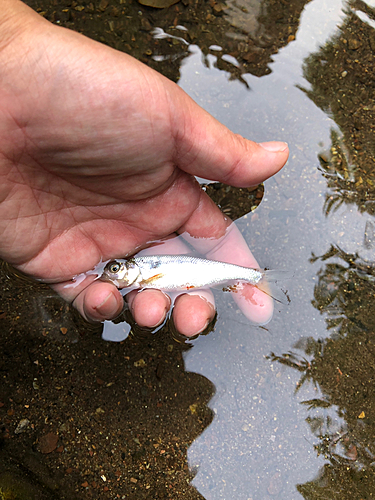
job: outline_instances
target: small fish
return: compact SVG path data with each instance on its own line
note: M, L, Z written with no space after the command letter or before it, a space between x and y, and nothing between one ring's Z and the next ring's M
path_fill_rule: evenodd
M120 289L125 287L140 288L154 288L166 291L183 291L214 286L225 285L235 282L247 282L255 286L259 285L263 280L271 275L271 279L275 280L274 271L268 271L240 266L223 262L185 255L158 255L150 256L146 255L125 259L116 259L106 264L100 279L111 282Z

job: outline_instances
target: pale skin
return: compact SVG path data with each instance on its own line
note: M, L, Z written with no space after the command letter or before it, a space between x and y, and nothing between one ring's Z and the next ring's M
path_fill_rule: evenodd
M76 287L64 287L73 276L91 269L100 261L130 255L150 241L164 238L176 232L181 233L201 252L212 258L255 267L257 263L238 231L234 228L222 239L230 223L200 188L193 175L243 187L254 185L273 175L285 164L288 156L287 144L280 142L255 143L234 134L203 110L175 84L131 57L73 32L51 24L18 0L2 0L0 20L0 257L34 278L48 282L88 320L97 321L115 318L123 308L123 297L111 283L88 280ZM190 337L202 331L215 314L213 297L208 291L178 296L174 306L173 317L177 330ZM134 318L140 325L152 327L162 323L170 306L170 298L161 291L132 292L127 298ZM249 286L235 298L245 315L259 323L264 322L272 309L272 302L265 294Z

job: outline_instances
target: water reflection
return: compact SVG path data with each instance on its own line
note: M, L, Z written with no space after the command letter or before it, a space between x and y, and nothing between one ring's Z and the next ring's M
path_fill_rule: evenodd
M301 13L309 0L295 0L286 4L273 0L228 0L224 2L217 2L213 0L208 4L195 4L194 8L188 6L189 16L182 12L177 13L175 21L184 26L187 30L185 37L190 42L198 45L202 53L204 63L208 68L211 64L210 56L214 59L213 66L228 73L231 81L237 79L248 88L248 84L242 75L249 73L259 77L271 73L270 65L273 56L283 47L295 39ZM182 58L190 55L186 52L183 57L180 49L175 48L175 54L171 54L170 43L159 46L156 51L161 55L153 54L152 59L161 63L166 59L181 62ZM176 25L176 29L169 27L168 32L173 37L180 27ZM165 74L165 68L161 64L154 67ZM178 81L179 77L176 71L173 80Z
M224 43L229 49L231 54L238 58L244 72L253 74L257 76L262 76L270 72L269 64L272 60L272 55L277 53L282 48L295 39L301 14L305 6L310 0L296 0L285 3L275 0L227 0L224 12L225 19L231 26L225 37L231 38L231 42Z
M300 373L295 390L296 395L316 393L314 397L300 401L306 412L306 422L310 429L309 441L317 456L324 459L324 464L314 479L297 485L297 489L304 499L315 500L325 497L334 499L369 498L375 486L375 429L373 422L375 403L373 396L374 357L375 351L373 310L374 306L375 263L362 257L366 250L371 259L374 239L374 222L366 219L362 240L346 241L349 248L356 247L358 251L347 251L335 242L320 256L312 255L311 264L323 263L318 271L312 304L325 318L328 337L303 337L294 343L293 350L280 354L271 353L269 359ZM374 72L372 63L375 10L364 2L352 1L347 3L344 12L345 16L336 34L318 51L304 60L304 77L312 87L300 86L309 98L335 121L340 131L332 128L330 146L318 154L319 170L328 184L322 211L327 218L348 213L348 209L356 213L374 214L375 121L373 112Z
M306 420L310 427L316 453L323 456L326 462L316 479L297 487L305 499L332 498L358 498L364 498L375 488L375 438L373 389L375 364L374 318L372 312L375 306L374 297L375 263L365 261L357 254L350 254L333 245L323 256L312 256L311 262L325 262L319 272L312 305L324 315L330 336L323 339L304 338L297 342L294 347L304 352L304 356L291 352L279 356L272 353L270 359L299 371L302 375L296 387L297 392L307 382L313 383L319 396L310 400L301 401L308 413Z
M317 52L305 59L303 70L305 78L312 87L304 90L312 101L334 119L341 132L340 136L336 131L331 130L331 145L326 151L322 151L319 156L320 168L331 192L327 194L324 208L326 215L338 208L344 203L349 205L356 204L360 212L375 213L375 139L374 76L373 55L375 44L375 9L361 1L352 0L347 4L344 12L345 17L339 29L331 39Z
M216 67L229 73L232 80L236 79L247 85L242 75L246 73L262 76L271 72L269 65L272 61L272 56L289 43L295 39L300 17L304 7L310 0L294 0L283 4L276 0L237 0L198 2L186 0L165 9L155 9L133 2L103 0L96 5L92 2L73 2L66 0L57 2L42 0L28 0L27 3L52 22L74 29L113 47L131 54L175 81L179 80L180 66L184 58L190 55L188 44L197 44L202 51L204 63L208 64L208 55L214 56Z

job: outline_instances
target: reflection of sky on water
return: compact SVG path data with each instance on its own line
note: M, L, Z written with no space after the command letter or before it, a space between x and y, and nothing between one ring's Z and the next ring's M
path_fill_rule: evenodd
M266 331L249 325L225 297L218 297L219 317L215 332L207 337L200 338L195 347L186 353L186 369L202 374L215 384L217 392L210 405L215 412L216 417L210 427L195 441L189 452L191 465L199 469L193 483L206 499L231 499L265 498L269 495L287 499L302 498L295 486L314 478L325 461L323 455L317 458L311 442L314 438L306 421L306 408L298 402L320 397L319 391L306 383L295 397L294 391L300 375L264 359L272 351L287 352L299 338L310 336L314 338L327 336L324 318L311 304L319 263L309 264L310 253L323 254L333 243L349 252L359 252L362 258L371 259L372 252L363 245L365 228L370 216L358 212L355 205L344 205L326 218L323 211L327 183L318 170L318 153L330 146L330 131L338 126L295 86L310 87L302 76L302 60L331 37L343 17L341 1L316 0L306 6L296 39L273 57L272 73L261 78L243 74L250 90L238 81L228 81L228 75L214 67L215 57L209 55L210 68L202 66L202 55L198 47L190 47L192 55L184 60L179 83L197 102L230 128L244 136L259 141L274 139L287 140L291 151L289 163L278 175L266 182L264 198L256 213L243 217L237 223L262 267L295 270L296 278L287 287L291 305L276 307L274 318ZM333 407L324 411L340 425Z

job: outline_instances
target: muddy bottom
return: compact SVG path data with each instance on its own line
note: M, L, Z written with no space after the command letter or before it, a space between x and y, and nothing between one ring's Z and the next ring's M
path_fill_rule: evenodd
M184 371L182 352L189 347L174 340L166 328L159 336L143 331L121 343L103 342L100 329L86 324L58 298L52 296L49 289L10 275L8 267L4 265L0 277L2 305L0 324L2 343L0 401L1 438L0 443L0 490L5 498L27 499L144 498L203 498L189 484L192 476L187 463L186 452L190 444L211 422L212 414L207 404L214 392L212 384L202 376ZM4 494L8 491L14 495L9 497Z

